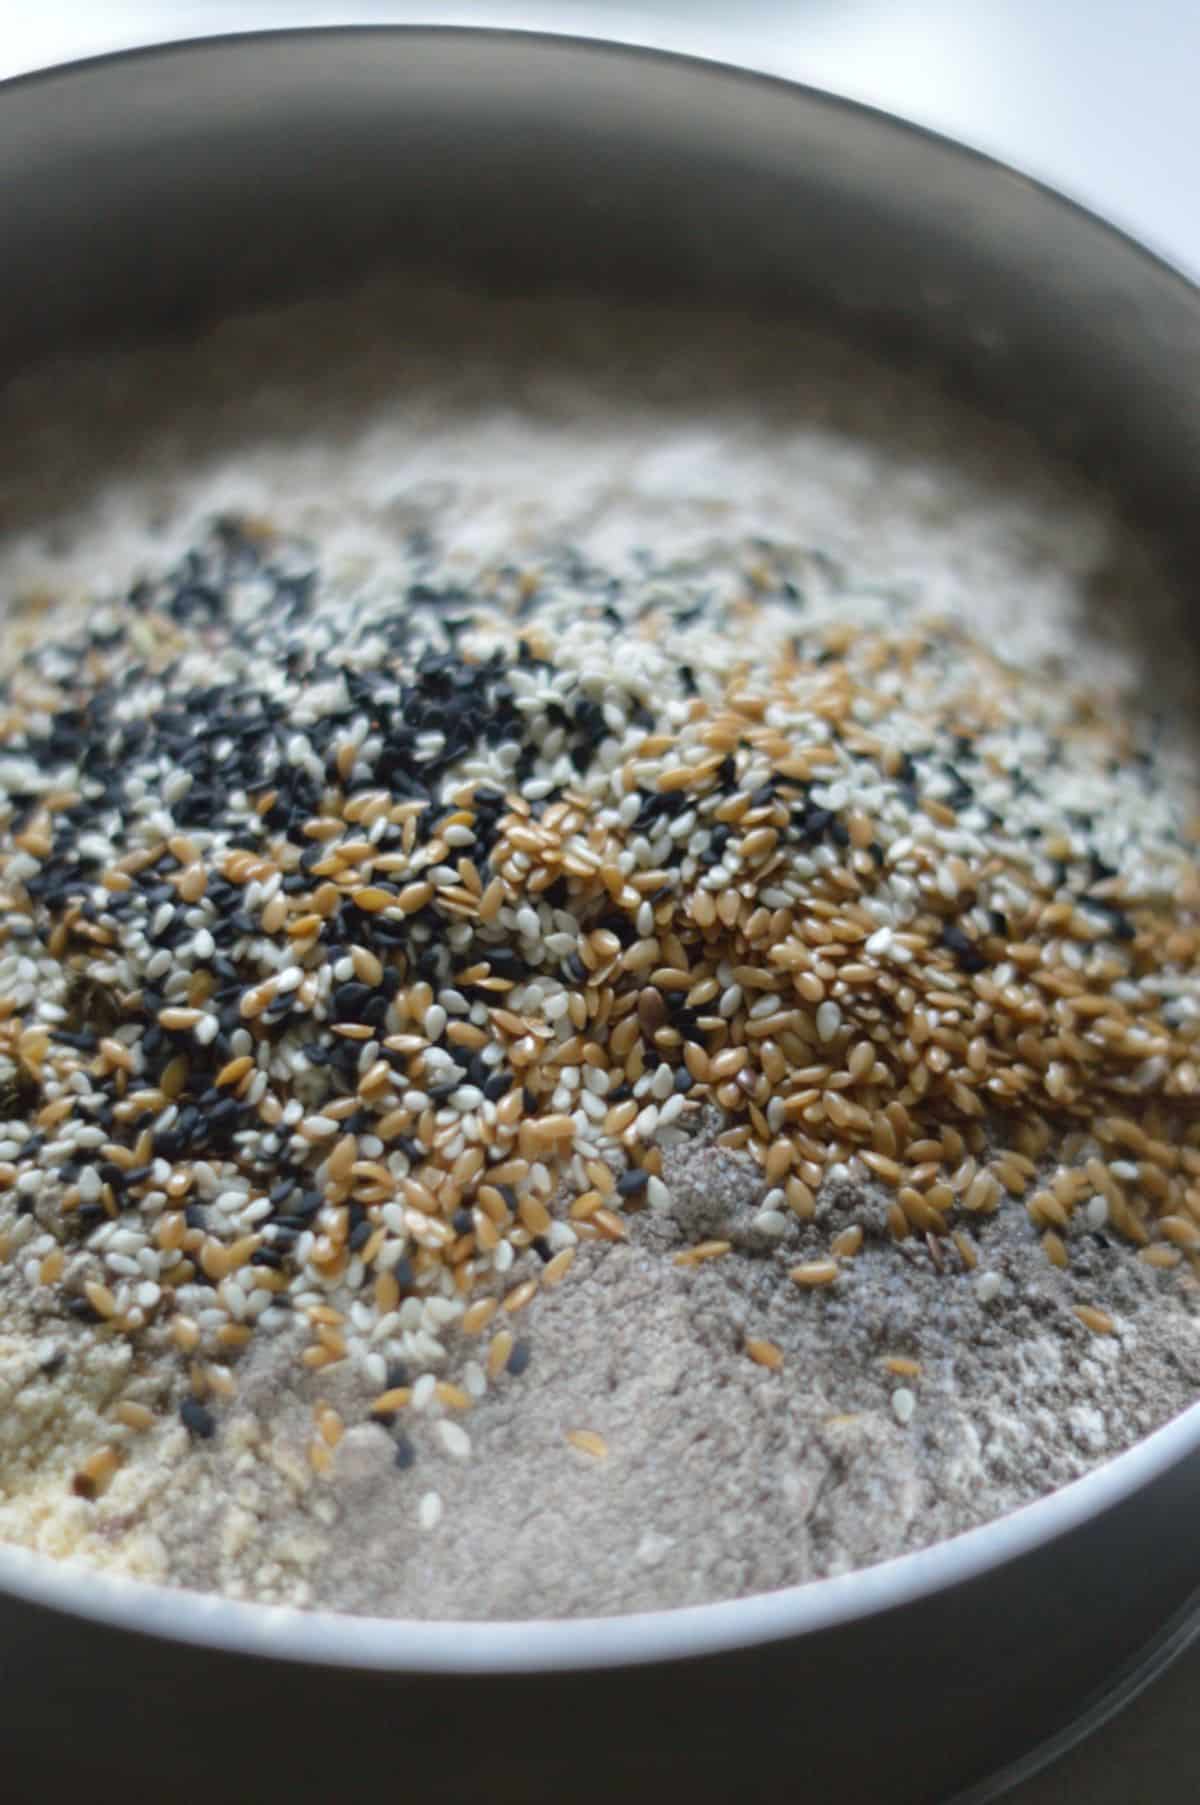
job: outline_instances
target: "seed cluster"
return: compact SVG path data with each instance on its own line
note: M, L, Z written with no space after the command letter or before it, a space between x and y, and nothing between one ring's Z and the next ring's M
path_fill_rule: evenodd
M173 568L20 659L0 694L0 1256L71 1315L181 1360L189 1380L182 1421L198 1439L216 1434L232 1356L255 1334L303 1321L309 1369L350 1363L363 1374L364 1411L393 1426L399 1467L415 1457L404 1423L433 1405L444 1451L470 1454L459 1414L531 1358L516 1321L541 1289L564 1278L580 1242L622 1239L630 1211L670 1207L662 1154L705 1122L762 1171L756 1231L769 1242L822 1215L822 1188L870 1178L890 1197L879 1231L973 1265L968 1219L1023 1205L1055 1264L1068 1262L1072 1218L1133 1240L1157 1266L1195 1260L1200 1246L1200 877L1187 810L1154 758L1096 699L1015 671L951 621L923 619L894 597L857 594L829 564L759 546L731 571L594 570L572 551L452 580L430 542L410 541L389 578L326 580L307 548L227 518ZM830 1285L865 1242L862 1223L842 1225L792 1273L798 1295ZM317 1404L311 1455L318 1473L333 1470L342 1418ZM450 1335L484 1342L454 1383L441 1376ZM105 1448L76 1483L94 1497L117 1459ZM708 1240L681 1255L690 1265L730 1251ZM1076 1312L1096 1334L1112 1327L1099 1306ZM753 1340L748 1356L775 1369L779 1350ZM596 1457L604 1447L582 1429L567 1439ZM129 1403L121 1423L146 1428L150 1413Z

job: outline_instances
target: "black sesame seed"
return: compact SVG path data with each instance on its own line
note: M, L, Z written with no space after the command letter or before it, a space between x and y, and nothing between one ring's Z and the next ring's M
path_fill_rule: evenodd
M988 961L975 942L970 939L956 923L948 922L943 925L941 935L942 943L954 953L961 968L968 973L978 972L986 969Z
M358 982L349 982L341 985L334 991L332 1001L335 1020L354 1023L359 1021L366 1006L371 1002L373 994L371 987Z
M215 1417L200 1401L190 1394L182 1400L179 1409L180 1418L191 1436L199 1440L210 1440L215 1434L217 1425Z

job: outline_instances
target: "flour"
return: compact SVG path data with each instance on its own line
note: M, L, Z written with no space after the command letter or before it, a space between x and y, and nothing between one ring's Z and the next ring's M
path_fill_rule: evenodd
M398 1472L389 1433L367 1422L347 1431L332 1482L316 1480L304 1454L314 1398L350 1395L334 1376L298 1385L294 1349L285 1341L252 1349L241 1369L237 1406L222 1441L192 1448L172 1429L95 1504L51 1503L43 1480L36 1522L27 1506L21 1539L95 1563L227 1594L369 1614L452 1618L604 1614L708 1602L840 1573L931 1544L1031 1501L1124 1449L1200 1394L1200 1327L1190 1282L1156 1272L1083 1230L1072 1238L1069 1273L1050 1267L1024 1219L1000 1214L973 1236L981 1266L1003 1276L1001 1296L982 1304L973 1277L950 1255L939 1271L924 1246L896 1246L878 1230L878 1199L843 1193L835 1218L864 1225L869 1241L834 1289L799 1295L785 1274L795 1260L824 1246L824 1234L797 1226L772 1254L746 1251L758 1185L742 1160L697 1145L670 1162L674 1211L637 1215L629 1245L582 1251L566 1284L538 1300L527 1324L531 1364L469 1415L473 1457L460 1463L440 1448L431 1417L415 1423L416 1465ZM735 1240L735 1251L712 1263L681 1270L673 1255L691 1242L697 1214ZM1102 1294L1117 1322L1112 1337L1092 1337L1069 1310ZM743 1352L747 1336L768 1336L785 1354L777 1373L755 1366ZM444 1517L432 1533L419 1526L418 1500L431 1487L444 1498ZM601 1461L575 1451L566 1434L581 1427L602 1435L609 1451ZM898 1423L892 1401L902 1388L917 1395L911 1422ZM892 1375L887 1358L920 1362L919 1379ZM0 1516L10 1536L23 1522L10 1506Z

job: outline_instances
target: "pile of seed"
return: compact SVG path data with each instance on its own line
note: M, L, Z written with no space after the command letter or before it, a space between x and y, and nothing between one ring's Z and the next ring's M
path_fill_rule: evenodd
M566 1275L580 1242L623 1239L630 1211L670 1207L662 1156L703 1126L762 1170L755 1230L768 1244L855 1178L887 1187L880 1232L974 1264L968 1219L1023 1208L1054 1265L1066 1265L1071 1217L1135 1242L1150 1265L1196 1264L1200 1240L1200 882L1192 804L1098 699L1014 670L957 625L853 589L828 562L760 547L738 568L708 580L637 557L622 571L596 569L568 549L450 582L429 538L413 536L386 581L326 585L312 551L247 520L222 519L179 564L17 659L0 695L0 1258L62 1312L177 1369L190 1433L217 1434L236 1354L256 1335L305 1324L304 1366L360 1372L363 1416L393 1425L399 1466L412 1463L411 1422L433 1399L457 1414L530 1358L520 1313ZM863 1246L863 1224L836 1225L825 1253L794 1268L797 1310ZM318 1473L333 1472L344 1417L319 1404L310 1455ZM116 1445L98 1447L76 1487L96 1496L122 1458ZM469 1454L469 1433L451 1413L436 1423L447 1452ZM479 1342L454 1383L441 1376L451 1341ZM1076 1312L1099 1335L1112 1327L1101 1296ZM693 1264L729 1253L714 1239L679 1256ZM136 1431L152 1413L130 1402L118 1420ZM777 1366L773 1343L753 1341L749 1357Z

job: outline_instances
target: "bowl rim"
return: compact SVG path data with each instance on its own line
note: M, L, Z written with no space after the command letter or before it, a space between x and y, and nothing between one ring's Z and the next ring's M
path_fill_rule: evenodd
M652 64L729 84L738 83L787 99L869 120L898 135L922 141L941 154L978 165L982 173L1026 187L1047 204L1074 217L1084 227L1117 242L1135 258L1173 280L1185 298L1200 298L1200 273L1191 274L1124 225L1007 156L1003 157L876 103L723 58L602 36L517 26L405 21L363 21L262 27L193 33L76 57L0 77L0 106L11 94L117 66L227 50L288 43L380 39L391 44L400 40L489 42L536 52L567 51L597 59Z
M378 1617L245 1602L97 1570L18 1547L0 1547L0 1591L17 1599L113 1628L206 1649L314 1666L432 1674L524 1674L620 1668L707 1656L810 1636L909 1606L995 1572L1095 1521L1185 1462L1200 1459L1200 1404L1195 1404L1124 1452L1057 1490L956 1536L856 1571L738 1598L664 1610L559 1619L429 1620Z
M71 1560L0 1544L0 1594L103 1626L199 1648L307 1665L415 1674L524 1674L619 1668L714 1655L810 1635L895 1610L978 1579L1085 1526L1188 1460L1200 1458L1199 1401L1129 1448L1041 1498L948 1539L853 1572L732 1599L672 1609L560 1619L432 1620L375 1617L246 1602L92 1569ZM360 23L215 32L127 47L18 73L0 81L0 110L12 94L88 77L99 69L288 43L380 38L390 43L444 40L519 46L523 52L568 51L597 60L655 63L682 76L770 91L786 102L829 109L926 142L943 158L969 160L988 178L1022 182L1040 199L1171 279L1192 308L1200 306L1200 288L1169 260L1091 208L1014 164L875 105L722 60L591 36L510 27L407 23Z

